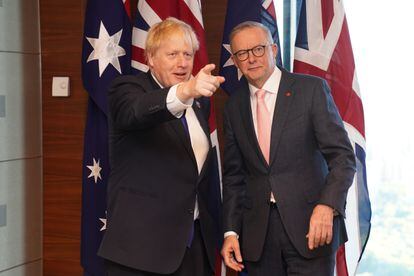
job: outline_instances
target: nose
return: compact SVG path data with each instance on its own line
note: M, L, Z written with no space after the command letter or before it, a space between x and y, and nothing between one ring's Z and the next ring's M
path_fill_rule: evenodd
M188 61L187 60L183 54L181 54L177 56L177 65L180 67L186 67L188 65Z
M256 61L256 57L254 55L251 49L249 50L248 51L248 62L250 63L254 63Z

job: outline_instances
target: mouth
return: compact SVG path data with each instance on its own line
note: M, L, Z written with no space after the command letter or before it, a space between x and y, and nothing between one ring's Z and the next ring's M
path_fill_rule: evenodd
M254 66L256 67L252 67L248 68L248 71L255 71L260 69L260 66Z
M177 79L186 80L188 78L188 74L185 72L180 72L176 73L173 73L173 74Z

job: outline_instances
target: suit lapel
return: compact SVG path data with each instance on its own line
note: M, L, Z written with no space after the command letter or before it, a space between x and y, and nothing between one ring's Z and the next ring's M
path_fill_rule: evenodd
M294 81L285 70L282 69L282 74L279 87L273 118L272 125L271 133L270 156L270 166L272 165L275 159L276 154L281 135L286 121L291 103L294 97L294 91L290 90L291 87Z
M245 128L247 138L252 146L254 151L259 159L267 166L267 163L262 153L258 142L257 137L254 126L252 115L251 103L250 98L250 91L247 84L246 85L241 86L245 88L238 93L242 93L241 98L241 106L240 110L241 114L241 123Z
M167 124L175 131L176 135L186 150L190 157L197 169L197 167L196 161L192 148L190 138L186 129L184 128L183 124L179 118L172 120ZM155 89L159 89L161 88L159 84L155 81L150 72L149 70L147 73L146 73L151 84Z
M191 145L191 141L188 133L183 124L179 118L175 119L177 120L172 120L169 124L174 130L175 131L178 138L186 150L190 157L197 169L197 165L194 153Z

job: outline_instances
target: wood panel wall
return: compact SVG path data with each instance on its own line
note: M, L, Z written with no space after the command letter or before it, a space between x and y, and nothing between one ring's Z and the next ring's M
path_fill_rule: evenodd
M83 138L87 106L87 95L82 86L81 73L81 57L84 15L87 0L73 0L69 1L55 0L39 0L40 4L42 72L43 159L44 214L43 219L43 244L44 276L75 275L82 275L82 269L80 265L80 230L81 208L82 172ZM215 0L203 0L203 7L204 21L210 61L218 65L219 61L222 33L227 1ZM52 76L70 76L71 95L67 98L57 98L51 96ZM215 98L217 121L219 128L219 138L222 137L221 127L222 123L221 112L227 97L224 92L220 91ZM133 8L138 0L133 0Z

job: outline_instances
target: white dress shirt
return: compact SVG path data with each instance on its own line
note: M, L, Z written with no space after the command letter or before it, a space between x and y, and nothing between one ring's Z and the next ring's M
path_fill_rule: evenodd
M179 100L176 95L178 84L171 87L167 95L166 102L167 109L176 117L179 118L184 115L183 114L185 110L185 117L187 122L188 128L191 144L195 157L199 175L206 159L209 149L209 143L207 137L200 124L192 107L194 99L190 99L190 100L184 103ZM196 198L196 201L194 211L194 220L198 218L199 214L198 201ZM152 76L161 88L164 88L155 77L152 73Z

